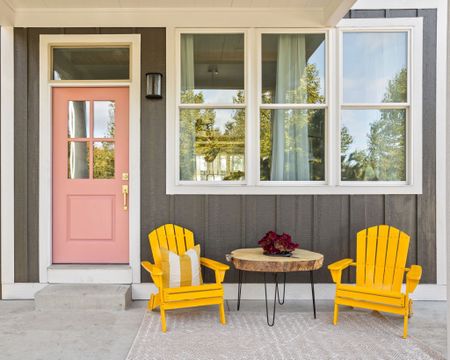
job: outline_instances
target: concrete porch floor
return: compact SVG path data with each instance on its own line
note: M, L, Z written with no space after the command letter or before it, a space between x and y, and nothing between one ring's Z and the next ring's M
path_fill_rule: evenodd
M43 359L47 360L60 359L68 360L72 359L119 360L125 359L140 324L147 303L143 301L135 301L129 310L123 311L40 311L34 311L34 301L0 301L0 359ZM419 339L444 355L446 351L446 302L418 301L414 305L414 315L410 322L410 335ZM277 312L312 312L311 301L296 301L288 300L286 304L277 308ZM264 301L253 301L247 300L241 302L241 311L261 311L261 321L265 321L265 308ZM317 309L319 313L332 310L332 301L317 301ZM236 302L231 300L227 302L228 311L236 311ZM397 322L400 328L402 325L402 318L392 316L393 321ZM216 311L215 307L210 307L211 311Z

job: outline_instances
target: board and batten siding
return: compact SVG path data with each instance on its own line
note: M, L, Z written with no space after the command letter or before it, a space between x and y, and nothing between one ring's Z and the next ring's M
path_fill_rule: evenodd
M423 110L423 195L266 195L166 195L165 167L166 106L165 83L163 100L149 100L145 98L145 72L166 72L165 45L165 29L159 28L51 28L15 28L15 152L15 220L15 270L16 282L38 282L38 136L39 90L38 81L39 35L54 33L141 33L142 68L141 123L141 259L151 259L147 235L154 228L165 223L175 223L192 229L196 236L196 242L201 244L203 255L223 262L227 253L236 248L254 246L266 231L289 232L301 247L321 252L325 255L325 265L341 258L355 257L355 233L365 227L385 223L398 227L412 235L408 263L419 263L424 267L423 283L436 283L435 129L436 39L436 10L353 10L346 16L353 18L396 17L424 17ZM325 266L314 275L317 282L332 282ZM288 275L288 281L297 282L310 281L306 274ZM225 282L237 282L237 273L232 269L226 276ZM245 281L262 282L262 275L249 274ZM150 281L147 273L142 272L142 282ZM206 272L206 280L212 280L212 274Z

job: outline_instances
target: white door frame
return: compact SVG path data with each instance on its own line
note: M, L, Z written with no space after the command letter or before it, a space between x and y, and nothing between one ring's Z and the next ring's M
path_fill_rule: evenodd
M140 106L141 102L140 45L140 34L113 35L105 34L96 34L94 35L40 35L40 86L39 93L40 97L39 106L39 244L39 283L49 283L48 269L52 264L52 87L129 87L129 185L130 189L129 208L129 264L131 268L131 283L141 283L140 272ZM51 53L49 48L56 45L74 46L93 45L130 45L130 80L122 81L58 81L50 80ZM66 268L59 278L60 282L84 282L82 278L78 278L80 271L76 269L71 271ZM91 274L95 276L97 269L93 268ZM110 270L114 272L114 266Z

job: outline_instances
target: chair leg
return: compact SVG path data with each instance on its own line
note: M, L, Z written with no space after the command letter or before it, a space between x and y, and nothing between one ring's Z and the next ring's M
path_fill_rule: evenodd
M165 311L161 306L160 311L161 321L162 331L162 332L166 332L166 320Z
M151 294L150 298L147 304L147 309L151 311L152 309L153 311L154 306L153 308L154 299L155 295L153 294Z
M223 301L219 306L220 321L222 324L226 324L225 314L224 303Z
M409 320L408 315L409 311L407 311L404 316L404 325L403 334L403 338L406 339L408 335L408 318Z
M339 308L337 303L335 303L334 308L333 324L336 325L338 321L338 316Z
M159 293L157 294L151 294L150 300L149 301L147 305L147 307L149 310L153 310L159 306L160 306L161 301L160 300L160 295Z
M411 318L413 315L413 302L410 298L409 303L408 318Z

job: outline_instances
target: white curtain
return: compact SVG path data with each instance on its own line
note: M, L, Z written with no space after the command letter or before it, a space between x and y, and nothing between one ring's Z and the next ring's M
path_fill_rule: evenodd
M195 120L189 110L180 113L180 180L196 180L196 165L195 142ZM194 81L194 75L195 71L194 64L194 36L191 34L183 34L181 37L180 52L181 50L181 97L185 99L184 102L190 102L189 98L193 97L193 91L195 86Z
M286 180L291 181L305 181L310 180L309 155L308 122L306 110L273 110L272 141L271 180L276 181ZM307 98L306 86L304 76L306 65L306 58L305 35L301 34L283 34L279 36L275 96L275 103L305 103Z
M186 91L194 89L194 38L192 34L183 34L181 37L181 89L182 93Z

